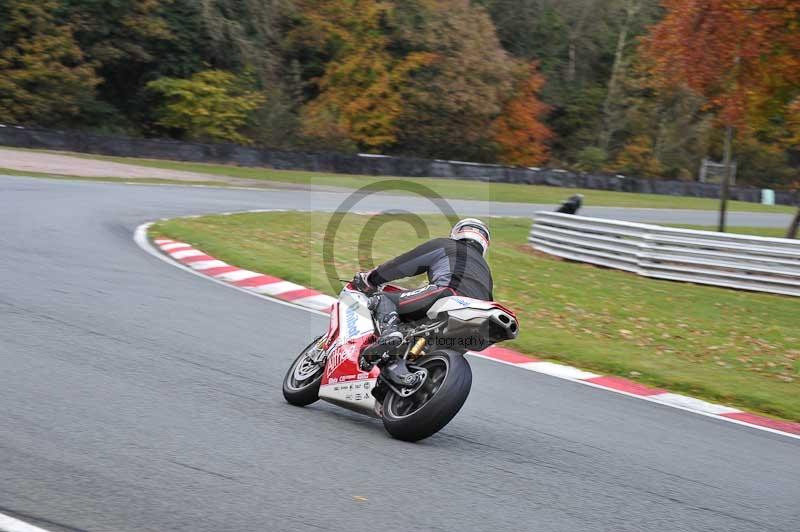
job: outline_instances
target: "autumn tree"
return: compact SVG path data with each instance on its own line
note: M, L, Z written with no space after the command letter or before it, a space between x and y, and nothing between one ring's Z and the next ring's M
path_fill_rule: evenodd
M491 15L502 43L513 55L526 61L538 60L547 81L540 95L553 108L546 123L556 133L552 147L558 158L574 161L585 158L581 153L585 147L600 147L588 153L604 153L603 160L616 148L613 135L624 128L625 109L619 102L635 39L656 16L658 0L483 0Z
M710 150L716 156L730 122L739 183L780 188L799 181L798 152L800 100L799 3L795 0L663 0L629 0L112 0L43 0L40 6L29 0L0 0L0 105L3 120L46 125L70 126L126 134L232 139L187 122L181 127L165 127L165 94L145 88L159 78L194 82L192 90L218 85L223 81L192 78L201 71L224 71L239 81L250 77L261 102L233 132L256 145L286 149L358 150L424 157L493 162L504 160L526 164L543 159L545 146L553 165L687 179ZM535 60L545 81L537 90L524 89L518 73ZM642 47L638 37L662 15ZM209 101L190 90L201 108L200 121ZM548 105L548 113L539 113L535 101ZM553 132L543 141L541 125Z
M614 136L619 130L624 128L626 108L622 91L629 75L629 67L634 62L634 58L629 49L636 35L641 33L645 24L653 20L657 11L658 2L654 0L617 0L609 6L610 11L617 15L618 25L616 29L616 42L602 110L602 121L598 142L599 147L606 152L611 151Z
M93 99L95 87L99 81L93 69L86 61L74 38L70 25L57 22L55 15L57 4L54 0L0 0L0 12L4 14L0 22L0 121L23 124L60 125L72 119L80 113L81 107Z
M550 108L539 99L539 93L545 82L544 77L538 72L538 64L534 62L529 66L527 74L520 83L514 95L506 104L501 115L494 123L494 140L500 147L500 160L507 164L526 166L538 165L547 160L549 153L548 143L552 137L552 133L541 121Z
M324 72L315 84L319 94L304 107L302 116L303 130L306 135L328 143L339 137L348 139L363 149L381 151L397 141L397 120L403 110L403 101L400 89L411 73L432 61L432 55L424 52L396 53L391 49L390 35L381 29L392 8L390 4L373 0L358 0L346 3L336 0L325 0L321 2L302 2L304 22L303 32L316 34L330 53L330 58L324 66Z
M671 178L688 179L695 175L701 160L707 153L711 126L710 114L705 110L705 100L685 87L662 88L656 85L646 66L635 62L629 69L619 88L615 106L624 111L619 119L615 143L619 145L606 167L611 170L631 175L661 176Z
M416 72L401 89L405 105L399 123L400 129L398 147L402 152L422 156L481 161L493 161L495 156L489 128L492 122L501 113L504 104L513 90L518 65L501 46L490 18L485 10L472 4L469 0L412 0L398 1L395 15L402 30L404 46L434 54L435 58L430 64Z
M800 32L797 26L800 13L800 4L790 0L664 0L667 16L653 28L642 49L653 62L653 70L664 86L683 84L707 98L723 124L738 127L747 126L747 120L755 118L752 114L800 90Z
M74 25L76 36L88 56L103 66L110 66L122 63L133 64L155 60L149 49L150 40L169 39L170 35L166 22L160 15L161 0L131 0L124 2L107 2L95 0L61 0L63 10Z
M186 5L183 11L195 10L186 18L199 24L198 34L202 40L194 56L200 58L207 68L236 72L248 72L253 74L258 90L266 95L266 102L252 114L245 132L257 144L285 149L299 146L299 112L304 102L302 95L305 80L301 80L300 63L294 53L291 40L287 38L287 31L300 11L301 3L288 0L173 0L164 11L169 14L175 11L175 1ZM170 29L180 38L177 28L183 28L187 23L169 16ZM191 41L182 37L178 43Z
M800 4L790 0L664 0L666 15L652 30L644 43L643 52L653 65L653 72L661 86L668 87L682 84L704 97L718 119L718 123L726 129L724 157L727 166L731 157L731 146L734 128L745 129L758 120L758 113L789 103L785 99L800 87L800 33L797 29ZM722 205L719 228L724 231L728 181L726 176L722 189Z
M199 6L201 19L209 42L207 58L210 63L220 68L232 70L248 69L253 71L258 82L264 87L275 84L280 73L282 33L280 27L282 19L289 11L291 2L287 0L200 0L194 2Z
M215 70L198 72L189 79L163 78L147 83L147 89L159 95L162 101L157 112L159 125L181 131L190 139L225 141L243 144L250 144L250 140L240 133L250 114L262 104L264 99L263 95L248 88L248 80L238 78L232 73Z
M145 82L161 75L179 75L178 72L163 72L151 75L156 66L169 62L172 49L164 47L164 43L173 41L173 36L164 17L164 9L181 0L130 0L122 1L82 0L59 0L55 10L59 17L73 27L76 39L87 60L92 64L101 80L97 87L97 101L83 111L82 118L87 125L112 130L136 130L136 126L146 119L148 102L143 100Z
M166 27L166 31L159 28L159 38L148 38L145 61L139 65L144 83L160 77L189 77L193 74L210 67L222 70L236 70L212 60L213 41L210 37L210 30L207 23L201 14L202 3L195 0L161 0L158 9L149 16L160 18Z
M647 136L641 135L632 138L617 155L614 165L615 169L624 173L648 177L660 175L663 170L655 154L654 146L651 139Z

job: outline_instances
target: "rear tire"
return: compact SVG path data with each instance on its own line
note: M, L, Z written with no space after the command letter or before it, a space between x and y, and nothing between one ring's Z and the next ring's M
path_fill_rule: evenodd
M304 349L291 365L283 381L283 395L287 402L296 406L307 406L319 400L319 389L325 367L320 367L315 371L310 359L323 336L320 336Z
M385 429L395 438L411 442L418 441L434 434L447 425L459 411L468 397L471 388L472 376L470 365L460 352L449 350L438 350L415 361L411 365L422 367L428 370L430 377L419 391L407 398L400 397L390 390L383 403L383 421Z

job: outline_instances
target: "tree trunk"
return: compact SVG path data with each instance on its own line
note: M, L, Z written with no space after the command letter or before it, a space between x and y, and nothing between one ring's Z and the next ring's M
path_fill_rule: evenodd
M731 170L731 148L733 129L731 126L726 127L723 152L723 162L725 169L721 189L721 193L720 210L718 228L718 232L725 232L726 226L727 204L729 193Z
M576 44L574 39L570 38L569 46L568 51L568 62L566 78L568 82L574 82L576 74Z
M658 131L654 143L653 152L653 156L657 161L661 161L661 158L664 150L665 138L667 133L664 118L659 123Z
M568 59L566 77L567 82L573 82L576 80L577 62L577 47L579 39L583 36L584 25L594 5L594 0L591 0L580 6L580 12L574 24L570 29L568 35Z
M798 205L798 209L787 231L786 238L791 239L798 239L798 230L800 227L800 205Z
M640 9L639 0L628 0L625 9L625 17L620 30L617 41L611 73L603 106L603 118L604 126L599 141L599 146L606 152L608 152L611 139L615 131L613 124L612 109L619 92L619 86L625 75L624 53L627 42L627 36L634 18Z

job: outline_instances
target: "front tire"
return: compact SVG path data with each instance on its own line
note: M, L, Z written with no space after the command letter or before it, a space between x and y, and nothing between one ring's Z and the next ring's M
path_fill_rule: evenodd
M451 350L439 350L423 357L411 364L428 370L428 378L419 391L408 397L403 398L390 390L383 403L383 421L385 429L395 438L411 442L418 441L433 435L449 423L462 407L470 392L472 380L471 368L462 354Z
M322 335L307 346L295 360L289 369L283 381L283 395L287 402L296 406L307 406L319 400L319 391L324 369L324 364L320 365L316 361L320 355Z

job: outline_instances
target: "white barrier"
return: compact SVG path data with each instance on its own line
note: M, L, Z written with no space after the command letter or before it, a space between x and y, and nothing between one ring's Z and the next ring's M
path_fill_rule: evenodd
M692 230L593 218L549 212L538 212L528 239L535 249L564 258L628 271L649 277L796 296L800 296L800 241L780 238L771 238Z

